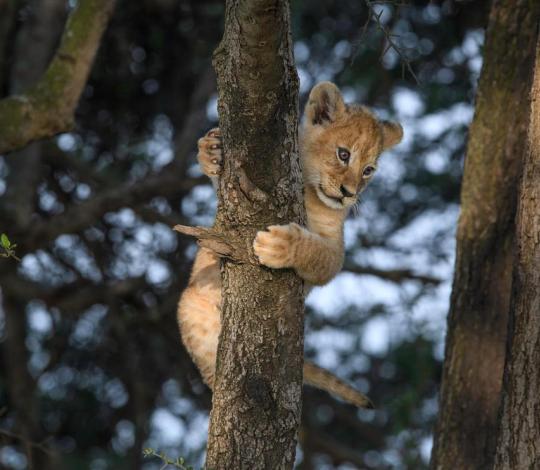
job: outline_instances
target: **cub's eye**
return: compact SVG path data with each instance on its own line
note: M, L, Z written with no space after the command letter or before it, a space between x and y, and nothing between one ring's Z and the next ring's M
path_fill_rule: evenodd
M347 163L348 162L350 158L350 154L349 150L346 149L341 147L338 147L336 150L336 154L339 159L340 160L345 163Z
M373 175L375 171L375 167L371 165L369 165L365 167L362 174L363 178L369 178Z

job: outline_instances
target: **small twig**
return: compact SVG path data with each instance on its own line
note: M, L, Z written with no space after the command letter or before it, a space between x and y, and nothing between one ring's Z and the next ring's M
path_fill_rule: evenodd
M193 466L185 465L185 459L181 457L176 458L174 460L170 458L165 454L163 452L159 453L154 450L155 449L149 448L143 449L143 457L148 458L154 457L160 459L163 463L159 470L163 470L170 465L181 470L194 470Z
M359 45L360 44L367 33L367 30L371 20L372 11L368 9L368 15L366 21L363 26L362 29L361 33L357 41L352 45L356 48L356 52L353 52L351 59L351 64L353 64L356 57L358 53Z
M393 37L400 37L396 35L391 33L385 25L381 22L381 18L383 11L381 10L379 14L375 13L371 0L364 0L367 7L372 12L371 17L374 18L375 22L377 26L385 36L388 43L393 50L397 53L401 60L403 69L406 67L409 72L413 77L418 84L419 80L413 70L410 61L406 56L403 51L403 49L394 42Z
M239 263L245 263L256 264L253 259L250 259L248 248L232 241L227 237L211 228L186 226L182 225L176 225L172 229L183 234L197 238L199 245L204 248L210 249L220 257L226 258Z
M0 257L7 258L12 258L20 262L21 260L16 255L14 250L17 246L16 244L12 244L11 242L5 233L0 234L0 248L4 251L0 253Z
M362 29L362 32L358 42L360 42L363 38L367 32L368 27L371 20L371 9L370 11L369 9L367 18Z
M54 452L49 448L40 443L33 442L18 434L2 428L0 428L0 435L3 435L11 439L15 440L20 441L25 444L25 446L29 447L33 447L38 449L50 456L54 455Z
M397 6L402 6L404 3L399 3L371 0L364 0L365 3L368 9L368 16L356 45L357 51L359 44L365 35L367 30L368 25L372 19L378 28L384 35L387 43L385 46L381 55L381 60L391 48L397 53L400 58L402 64L403 76L406 69L408 71L419 85L420 81L411 66L411 62L406 55L403 48L396 43L393 38L399 37L399 35L393 34L381 21L383 10L376 12L373 5L382 5L391 4ZM351 62L354 62L357 52L352 55Z

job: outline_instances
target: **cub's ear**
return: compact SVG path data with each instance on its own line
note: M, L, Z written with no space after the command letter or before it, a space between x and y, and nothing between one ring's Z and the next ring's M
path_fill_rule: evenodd
M305 109L305 115L309 125L326 125L334 121L345 112L345 104L342 96L336 85L330 82L321 82L314 87L311 91Z
M403 130L402 126L398 123L393 122L389 121L381 121L382 137L383 135L382 144L383 150L388 149L398 144L402 140L403 136Z

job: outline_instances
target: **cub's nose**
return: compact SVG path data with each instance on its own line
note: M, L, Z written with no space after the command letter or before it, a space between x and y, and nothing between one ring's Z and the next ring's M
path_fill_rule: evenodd
M341 192L344 197L352 197L356 194L347 189L344 185L341 185L340 188Z

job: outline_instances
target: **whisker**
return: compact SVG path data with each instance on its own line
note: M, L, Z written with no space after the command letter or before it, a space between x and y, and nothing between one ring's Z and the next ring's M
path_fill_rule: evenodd
M358 217L360 214L360 201L358 198L357 200L353 206L353 212L356 217Z

